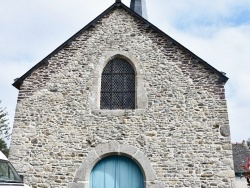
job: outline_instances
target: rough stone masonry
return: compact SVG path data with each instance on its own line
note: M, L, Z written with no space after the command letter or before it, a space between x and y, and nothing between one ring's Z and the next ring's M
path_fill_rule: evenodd
M140 19L129 11L121 3L117 3L112 8L99 18L95 24L81 31L67 42L64 46L48 56L46 60L33 69L20 86L16 111L10 151L10 160L21 174L25 174L25 181L34 188L39 187L45 188L50 187L56 188L67 187L88 187L88 176L94 164L103 157L110 155L125 155L136 161L143 171L146 188L166 187L179 188L185 187L196 188L232 188L234 176L228 117L224 88L225 81L221 80L221 75L196 58L194 54L179 45L169 37L148 26L143 19ZM102 70L106 63L114 57L124 58L132 64L136 73L136 110L100 110L100 82ZM84 173L86 177L80 176Z

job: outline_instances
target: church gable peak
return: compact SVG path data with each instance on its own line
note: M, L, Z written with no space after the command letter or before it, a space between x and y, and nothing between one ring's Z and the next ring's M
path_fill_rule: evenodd
M189 54L195 59L196 59L197 63L200 63L220 76L220 81L225 82L229 79L223 74L216 69L190 51L172 38L159 29L147 20L134 11L133 9L133 5L135 10L137 5L138 8L138 2L141 7L145 6L146 5L142 3L146 1L144 0L131 0L131 5L132 9L123 4L121 0L116 0L114 4L112 5L83 28L70 38L61 45L51 53L33 67L22 76L20 78L16 79L12 86L17 87L15 88L20 89L22 85L24 80L28 77L35 71L41 67L45 66L46 68L49 63L49 61L52 57L63 49L69 47L73 40L77 38L80 35L85 32L90 28L94 28L98 25L100 20L114 10L118 9L122 9L126 11L131 15L135 17L140 20L144 24L144 28L147 29L151 29L155 32L169 40L169 41L177 46Z

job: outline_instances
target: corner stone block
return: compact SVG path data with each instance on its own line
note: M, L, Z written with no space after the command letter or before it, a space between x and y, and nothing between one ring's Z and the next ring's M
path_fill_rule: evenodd
M99 144L101 145L96 146L95 150L99 157L102 158L106 156L108 154L112 154L116 153L117 155L119 147L119 143L116 141L112 141L112 142L104 144Z
M233 178L235 177L234 171L233 170L229 170L227 171L222 171L217 174L218 176L226 179Z
M220 134L224 137L229 137L230 135L230 130L228 125L222 125L220 128Z
M143 152L139 151L133 156L134 159L138 161L144 171L146 181L149 182L151 181L152 182L156 180L156 175L153 169L149 160L144 154Z
M146 188L164 188L164 184L161 182L147 182L146 184Z
M118 151L122 154L131 155L129 156L134 156L135 154L135 153L139 150L134 147L129 145L122 144L121 146L120 144L120 151Z
M86 162L87 163L91 165L91 164L96 163L99 158L99 157L95 151L93 150L94 151L90 151L87 156L85 160Z
M88 184L86 183L69 183L68 186L68 188L88 188Z
M88 171L91 170L97 161L98 161L99 157L96 153L95 151L90 151L92 152L89 152L86 158L79 168L76 172L75 179L74 177L74 182L81 181L86 181L88 177L87 177L90 172Z
M223 150L230 150L231 152L232 148L232 144L225 144L222 146Z

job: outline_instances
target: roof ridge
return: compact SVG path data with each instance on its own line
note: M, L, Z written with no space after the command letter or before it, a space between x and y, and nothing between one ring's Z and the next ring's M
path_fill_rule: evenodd
M42 65L44 64L48 64L48 59L51 57L66 46L70 44L73 39L86 30L91 27L95 27L99 19L100 19L110 11L114 9L114 8L121 7L123 8L136 17L145 23L145 28L151 28L167 38L173 43L190 54L195 59L198 64L199 62L203 64L211 70L218 74L220 77L220 81L223 82L227 82L228 78L228 77L225 76L225 74L219 71L215 68L202 59L185 47L171 37L155 26L147 20L140 15L135 12L128 7L119 0L115 0L117 1L99 15L76 33L62 44L53 51L38 63L34 66L22 76L20 78L16 79L12 85L18 89L19 89L23 82L27 77L31 75L31 73Z

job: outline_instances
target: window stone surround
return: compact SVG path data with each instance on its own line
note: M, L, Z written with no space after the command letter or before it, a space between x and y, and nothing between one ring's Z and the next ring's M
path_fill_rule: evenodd
M68 188L89 188L89 182L88 180L90 176L90 174L94 166L102 159L108 156L117 155L122 155L127 157L133 160L140 168L144 177L144 187L147 188L162 188L164 187L162 182L158 181L154 170L153 169L149 160L145 155L145 154L138 149L132 146L124 144L120 144L116 141L112 141L110 142L97 145L93 150L89 152L87 156L81 165L76 172L73 182L68 183Z
M122 116L126 114L127 113L131 113L137 115L139 115L143 113L148 106L148 99L146 94L146 90L144 88L145 83L144 74L145 76L144 71L142 66L139 60L134 56L130 53L125 51L109 51L111 52L107 52L102 56L94 69L92 86L90 90L89 102L92 114L96 115L113 116ZM120 58L124 59L130 63L133 67L135 71L135 109L121 109L112 110L100 109L100 102L101 86L101 82L102 72L104 68L108 62L116 58Z

